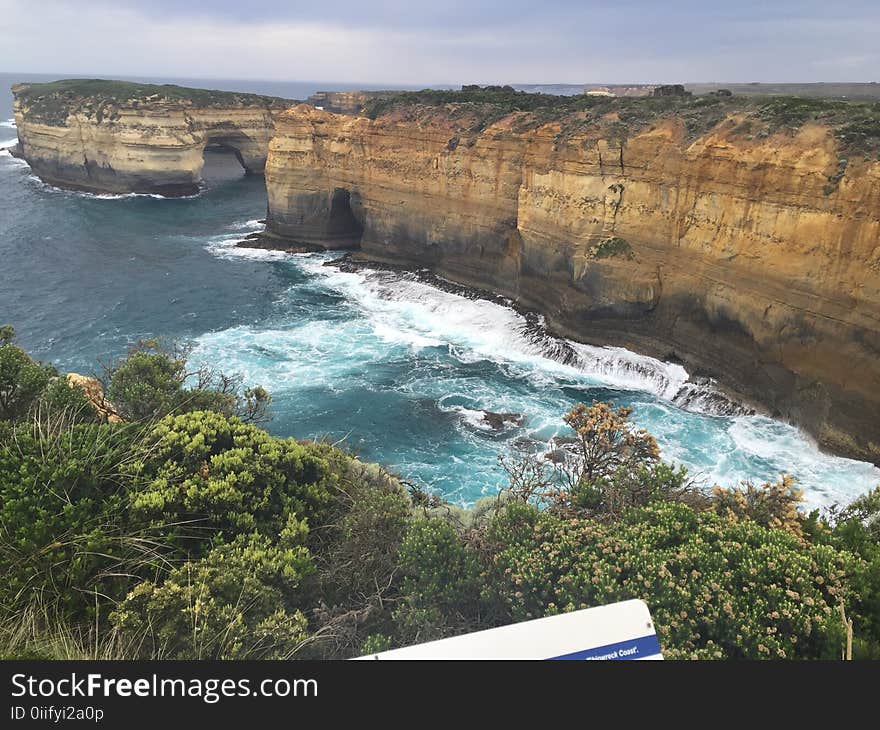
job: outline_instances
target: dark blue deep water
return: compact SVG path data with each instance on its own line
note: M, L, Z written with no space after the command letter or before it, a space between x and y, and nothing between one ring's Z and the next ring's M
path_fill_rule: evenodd
M234 158L208 153L205 190L197 197L176 200L141 196L96 196L57 190L33 178L27 165L0 151L0 323L14 323L21 344L38 357L67 370L88 373L141 337L160 336L192 342L195 357L267 387L274 395L272 431L281 435L331 438L458 502L467 503L497 490L503 479L495 459L523 442L545 449L552 435L566 433L560 416L576 402L599 399L634 405L636 422L656 434L667 459L687 464L704 485L779 478L782 471L795 475L812 505L847 500L880 483L880 471L868 464L823 455L790 426L762 417L714 415L680 408L672 403L688 376L681 368L618 350L573 345L579 357L575 365L561 365L531 335L522 317L503 305L442 292L409 276L379 272L344 273L322 264L332 255L292 256L234 248L235 241L258 227L267 203L262 179L245 177ZM301 97L325 85L267 85L229 81L203 84ZM495 432L481 420L483 410L522 413L525 423ZM0 93L0 146L14 141L10 98ZM25 76L0 77L3 87Z

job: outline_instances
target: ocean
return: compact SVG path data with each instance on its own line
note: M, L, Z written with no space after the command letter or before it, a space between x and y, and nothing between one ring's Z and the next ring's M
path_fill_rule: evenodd
M198 196L183 199L75 193L47 186L33 176L27 164L0 151L0 322L15 325L19 342L35 356L70 371L91 374L138 339L157 336L191 343L194 358L266 387L274 397L269 430L277 435L329 439L384 465L406 479L463 506L496 492L505 482L497 458L523 448L547 449L552 436L567 433L561 416L578 401L607 400L634 407L634 421L657 436L664 459L686 465L700 484L732 486L747 478L758 483L792 473L805 493L808 507L846 502L880 483L880 470L871 465L822 453L794 427L765 417L715 414L710 400L682 397L685 369L622 350L556 342L535 334L535 323L505 304L441 290L411 274L364 270L353 274L326 264L335 254L292 255L236 248L234 243L259 228L267 208L263 179L246 177L232 156L207 153L204 188ZM302 98L319 89L344 89L349 85L180 79L173 82ZM54 78L0 74L0 147L14 144L10 83ZM495 430L482 421L483 411L517 413L524 421ZM556 354L560 344L577 356L561 363Z

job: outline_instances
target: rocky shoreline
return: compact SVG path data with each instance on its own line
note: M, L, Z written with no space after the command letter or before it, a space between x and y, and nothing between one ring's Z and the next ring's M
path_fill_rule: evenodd
M850 158L844 168L835 131L819 122L781 128L768 126L760 109L732 110L727 118L699 120L705 126L692 133L684 116L669 114L622 132L614 114L546 123L519 112L474 119L461 106L386 105L376 118L331 114L302 104L279 116L266 167L269 247L282 250L358 249L356 258L411 270L426 270L459 284L499 294L527 310L542 312L550 331L577 342L621 347L661 360L680 360L694 377L711 378L749 404L762 404L768 415L800 427L827 451L880 464L880 164L869 156ZM698 388L681 399L702 397Z
M265 173L268 201L266 230L244 244L293 253L352 249L357 260L420 272L495 295L527 312L541 312L546 332L584 344L621 347L659 360L681 362L693 376L691 392L681 394L681 403L724 410L722 403L700 404L710 385L776 418L797 425L830 452L880 464L880 149L878 139L862 131L877 123L872 108L856 104L821 106L801 117L805 100L672 99L659 104L629 100L560 100L529 112L520 105L550 101L489 91L416 93L405 98L367 99L358 116L331 113L301 104L282 111L285 100L174 87L156 90L127 83L81 80L15 87L19 150L37 176L55 185L92 192L190 194L197 190L205 147L218 144L234 151L246 172ZM556 358L570 357L561 343Z
M541 311L528 307L493 291L457 283L424 268L415 268L375 260L359 251L347 251L337 258L326 261L323 265L345 272L384 271L410 276L414 279L444 292L475 300L485 300L514 310L522 317L525 325L525 335L540 346L548 358L565 365L576 365L580 359L568 340L601 347L602 343L589 342L563 334L547 324L545 316ZM684 409L716 416L769 415L766 408L743 393L732 391L706 374L692 373L672 402ZM327 250L313 245L298 245L261 232L257 232L247 236L236 244L237 247L280 251L291 254L314 253ZM504 423L520 418L519 414L491 414L485 421L494 429L502 428ZM661 362L671 364L686 365L671 351ZM639 351L622 345L638 356Z

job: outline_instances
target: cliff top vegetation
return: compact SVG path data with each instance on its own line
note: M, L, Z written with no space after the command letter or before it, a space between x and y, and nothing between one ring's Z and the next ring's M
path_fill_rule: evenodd
M624 138L665 118L682 119L689 139L706 133L734 115L743 117L736 131L751 138L762 138L778 132L795 132L810 121L831 127L843 154L862 154L868 159L880 159L880 102L785 96L743 96L714 93L698 96L615 97L581 95L563 96L517 91L507 86L467 86L459 90L421 90L372 99L366 103L365 113L373 119L394 113L413 118L441 108L451 117L470 124L469 132L475 133L512 114L520 114L515 127L520 132L551 122L560 122L564 137L593 126L609 125L617 136Z
M123 104L136 107L140 104L159 101L189 103L198 107L253 106L268 108L285 108L295 103L294 100L256 94L184 87L171 84L153 84L101 79L67 79L50 82L19 84L13 87L14 96L26 107L26 115L35 120L55 126L63 125L69 114L78 111L85 111L88 115L95 114L99 123L104 117L113 118L113 107Z
M572 434L563 458L550 461L531 451L500 458L510 486L465 511L329 444L274 437L254 424L264 416L269 397L261 389L240 390L240 380L188 364L187 351L147 340L106 368L103 381L88 391L15 345L13 327L0 329L0 658L66 658L241 659L340 658L632 598L649 603L666 658L835 658L845 649L847 619L852 621L854 657L880 658L880 488L847 507L807 515L796 508L801 495L790 480L706 491L695 488L686 471L663 462L654 436L630 423L630 410L603 403L579 404L563 417Z

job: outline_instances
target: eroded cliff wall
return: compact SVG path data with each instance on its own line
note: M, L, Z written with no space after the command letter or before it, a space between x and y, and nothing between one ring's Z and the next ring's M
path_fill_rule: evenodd
M20 84L13 87L15 119L20 143L15 153L23 157L42 180L55 185L94 192L126 193L130 192L187 195L198 191L205 146L218 145L233 150L247 173L262 174L269 142L274 132L274 116L289 105L284 99L171 87L141 87L120 82L102 82L114 86L94 85L74 81L49 84Z
M868 156L842 160L833 131L819 123L754 135L735 114L694 136L681 120L666 117L624 136L613 118L606 124L564 128L557 122L523 127L523 114L507 115L484 127L444 109L387 113L375 119L334 115L302 104L279 117L266 168L269 207L267 234L280 247L361 248L361 255L381 262L428 267L453 280L499 292L544 312L555 329L585 342L622 345L657 357L680 357L692 371L708 374L810 431L826 448L880 463L880 163Z

